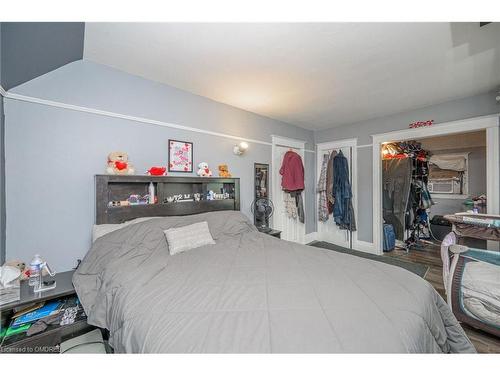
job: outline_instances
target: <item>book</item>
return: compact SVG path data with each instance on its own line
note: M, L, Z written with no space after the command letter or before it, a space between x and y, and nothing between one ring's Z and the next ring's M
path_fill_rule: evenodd
M12 319L14 319L29 312L33 311L43 306L44 304L44 302L38 302L40 303L35 303L29 306L21 308L17 312L15 308L14 310L14 314L12 317Z
M5 338L21 333L26 331L30 328L31 324L29 323L27 324L22 324L18 326L15 326L11 325L7 330L5 334Z
M52 301L37 309L20 316L13 321L12 326L16 327L24 324L32 322L57 313L59 312L60 308L63 304L59 301Z

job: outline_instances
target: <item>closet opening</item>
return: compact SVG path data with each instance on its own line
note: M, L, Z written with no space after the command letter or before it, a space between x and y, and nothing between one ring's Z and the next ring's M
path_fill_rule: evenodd
M381 146L381 191L383 227L382 225L383 252L391 256L423 256L440 261L440 245L446 235L452 230L450 221L446 219L446 215L467 212L484 214L488 213L487 176L487 148L486 129L476 131L385 142ZM488 246L486 241L478 239L468 239L468 246L485 250Z
M276 214L271 217L273 229L281 231L281 239L295 242L305 244L305 212L306 212L304 191L305 185L304 174L305 142L298 140L276 136L272 136L272 200Z
M345 248L363 250L358 248L357 233L357 191L356 164L357 156L357 139L349 139L340 141L317 144L317 184L316 188L317 204L317 239L332 244Z

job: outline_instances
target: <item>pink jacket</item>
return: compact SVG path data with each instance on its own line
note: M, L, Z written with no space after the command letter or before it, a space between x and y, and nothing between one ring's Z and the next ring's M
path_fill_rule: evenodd
M279 172L282 176L281 187L282 185L282 190L289 191L297 191L304 190L304 169L301 157L297 153L292 151L288 151L284 156L282 164Z

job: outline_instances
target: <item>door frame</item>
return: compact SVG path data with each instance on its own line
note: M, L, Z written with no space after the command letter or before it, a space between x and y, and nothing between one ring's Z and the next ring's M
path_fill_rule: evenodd
M351 181L351 188L353 197L352 201L355 220L358 220L358 206L357 183L357 138L349 138L335 141L316 143L316 180L318 179L321 172L323 152L327 150L336 149L347 147L351 147L352 153L350 166L352 178ZM354 231L351 233L352 237L352 241L351 245L352 249L358 249L358 231ZM318 240L328 240L322 237L317 225L318 231ZM337 244L335 245L344 246L344 244ZM315 193L315 197L317 198L317 193ZM317 215L315 220L318 221Z
M272 141L271 169L271 183L272 187L271 192L271 200L278 196L281 189L280 184L281 179L275 177L279 171L280 167L274 163L277 152L277 147L284 147L296 149L301 157L305 164L305 147L306 141L275 135L271 135ZM301 235L304 243L306 240L306 235L305 222L303 228L303 232ZM306 204L305 189L303 195L303 202L304 212L306 212ZM274 229L278 229L275 227L274 214L271 218L272 226ZM304 180L305 184L308 182Z
M399 141L421 138L427 138L436 136L477 131L482 130L486 130L487 190L487 212L490 214L500 214L500 166L499 146L500 142L499 123L499 114L442 123L429 127L412 129L408 129L373 135L372 134L373 184L373 238L374 252L380 255L383 255L382 216L382 184L381 175L382 167L381 150L382 144L386 142Z

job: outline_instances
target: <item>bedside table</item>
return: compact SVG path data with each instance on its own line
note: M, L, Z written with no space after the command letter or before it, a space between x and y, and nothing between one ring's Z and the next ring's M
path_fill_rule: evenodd
M42 332L29 336L24 332L3 338L0 347L0 353L58 353L60 344L62 340L76 336L96 328L87 324L86 316L80 311L74 323L61 326L58 324L50 325ZM54 300L77 297L72 282L73 271L57 273L55 277L56 283L56 288L44 292L36 293L33 292L33 287L29 287L27 280L21 282L20 288L20 300L9 303L0 307L0 312L2 320L2 324L9 324L15 309L17 310L35 303L44 302L48 302ZM50 276L44 279L51 280Z
M277 238L281 238L281 231L273 229L268 230L270 231L260 230L259 231L259 232L264 233Z

